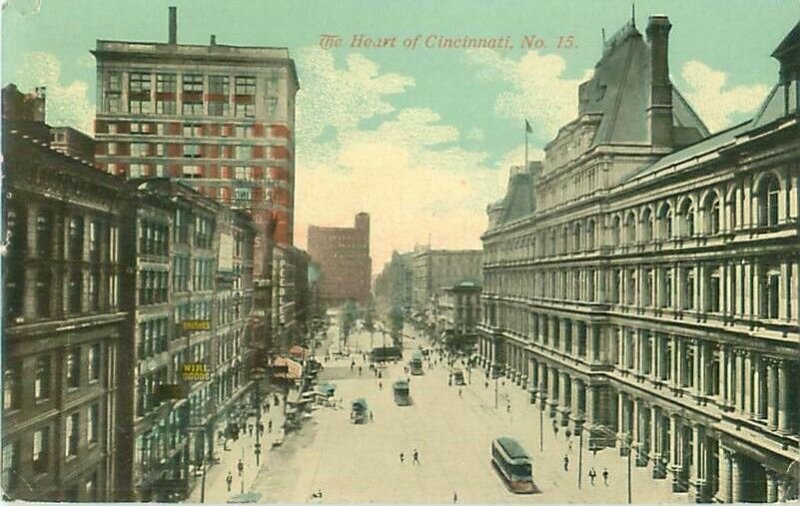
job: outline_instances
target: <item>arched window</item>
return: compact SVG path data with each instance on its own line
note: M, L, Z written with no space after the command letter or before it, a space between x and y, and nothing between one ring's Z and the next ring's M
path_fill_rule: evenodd
M636 240L636 218L634 212L629 212L626 218L625 223L625 243L629 245L635 244Z
M587 250L595 250L595 224L594 220L589 220L587 224Z
M615 216L612 221L611 230L611 245L615 246L619 246L620 242L620 220L619 216Z
M649 208L646 208L642 215L642 242L647 243L653 240L653 216Z
M758 220L759 226L774 226L778 224L778 220L779 214L778 210L780 185L778 179L773 175L769 175L764 178L759 185L757 192L758 206Z
M683 237L690 237L694 236L695 228L695 209L692 200L687 198L682 203L679 209L680 223L681 228L679 233Z
M716 193L717 192L711 192L707 197L704 205L705 219L705 224L704 228L706 234L715 235L719 233L721 228L721 218L720 201Z
M581 233L582 235L582 227L580 222L575 224L573 231L573 246L575 251L580 251L582 246Z
M659 224L659 239L664 240L668 240L672 238L673 234L673 213L670 204L666 203L660 208L658 216Z

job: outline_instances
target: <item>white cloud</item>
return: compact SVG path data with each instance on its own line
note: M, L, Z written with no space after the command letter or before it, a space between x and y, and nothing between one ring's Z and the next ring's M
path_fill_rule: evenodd
M528 51L519 61L488 49L480 49L466 51L468 62L480 68L479 76L483 79L508 83L512 89L499 93L495 105L495 110L498 116L519 120L521 129L525 118L529 119L534 131L548 138L554 137L560 127L577 117L577 94L579 84L591 77L593 71L587 70L581 79L571 79L563 77L567 62L560 56L555 54L542 55L535 51Z
M409 76L382 73L376 64L359 55L350 56L342 69L335 68L333 58L324 53L309 51L302 53L298 63L304 74L304 96L298 103L296 238L300 245L305 244L308 225L351 226L356 212L365 211L371 213L373 271L380 271L394 249L409 250L417 243L426 243L430 232L433 247L462 248L480 248L480 236L487 226L485 206L505 192L505 184L498 184L499 171L488 163L488 152L460 148L461 133L456 127L446 124L436 112L426 108L410 108L397 110L386 100L388 96L401 93L414 82ZM360 122L378 115L385 117L374 129L358 129ZM331 127L337 134L332 138L314 139ZM348 85L330 84L332 77Z
M88 134L93 133L93 122L95 109L88 99L88 84L84 81L74 81L66 84L61 82L61 64L55 56L49 53L41 52L28 52L25 56L23 61L16 73L16 83L21 92L27 92L43 85L47 88L46 105L46 122L53 126L68 126L76 128Z
M750 86L729 86L727 82L728 76L725 72L714 69L699 61L689 61L682 66L681 75L688 85L682 92L695 110L711 131L717 131L732 125L737 116L746 113L754 113L766 96L769 90L767 86L758 84Z

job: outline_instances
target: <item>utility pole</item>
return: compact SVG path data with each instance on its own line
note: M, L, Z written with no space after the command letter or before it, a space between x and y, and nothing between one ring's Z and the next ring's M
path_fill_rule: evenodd
M204 503L205 501L206 478L206 467L205 456L203 457L202 466L201 488L201 492L200 503Z
M581 490L582 480L582 461L583 439L583 433L584 431L582 425L577 425L576 429L579 433L579 449L578 472L578 489Z
M540 448L540 452L543 452L543 422L544 404L544 400L540 398L540 408L539 412L540 416L539 438Z
M628 454L627 459L627 500L628 504L632 504L632 496L631 473L631 459L633 451L633 447L629 444Z

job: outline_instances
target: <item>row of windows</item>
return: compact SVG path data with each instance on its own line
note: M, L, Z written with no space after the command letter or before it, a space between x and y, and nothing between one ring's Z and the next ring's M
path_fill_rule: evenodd
M536 297L591 302L598 302L602 294L607 302L639 307L697 310L709 313L721 313L744 314L746 310L743 295L751 281L746 278L746 271L739 266L703 263L698 265L649 265L607 270L606 293L600 294L595 269L550 270L530 273L487 273L486 278L486 291L520 297ZM795 310L790 302L792 297L800 298L800 294L791 294L794 289L792 263L784 271L779 263L755 263L751 273L755 301L754 314L764 319L793 318Z
M141 220L139 228L139 250L141 254L148 255L167 256L169 253L169 227L166 223L149 220Z
M758 180L752 196L752 224L745 215L745 194L741 184L730 187L725 207L727 211L727 224L723 212L723 199L716 190L709 191L699 203L689 196L680 199L673 209L673 202L665 201L645 206L641 209L632 209L609 216L607 244L613 247L699 236L714 236L726 230L730 232L747 224L758 227L774 227L778 225L782 216L787 216L787 199L781 199L781 180L774 173L767 173ZM518 259L544 257L596 249L596 220L591 218L585 221L577 221L571 224L551 228L524 239L518 239L487 245L487 255L489 263L504 259Z
M147 93L151 91L153 82L153 74L142 72L132 72L129 76L129 92L134 93ZM173 73L156 73L155 77L156 89L157 93L173 93L177 91L177 76ZM183 93L204 93L204 76L200 74L183 74L181 80ZM255 95L256 87L256 81L254 76L234 76L235 94L240 96ZM230 76L210 75L208 79L208 92L212 94L230 94ZM122 91L122 77L120 72L109 72L106 77L106 92L118 93ZM277 84L276 77L270 84L270 89L275 91Z
M139 158L168 156L172 157L195 158L231 158L237 160L248 160L265 158L264 153L268 153L268 147L248 145L222 146L215 144L170 144L170 155L166 154L165 148L166 144L160 143L133 142L128 145L128 153L122 153L118 142L109 142L107 146L108 150L107 154L112 156L121 155Z
M139 323L139 338L137 344L137 354L140 359L144 359L149 358L168 349L169 323L169 318L161 318L157 319L147 320Z
M204 136L214 137L219 136L223 137L250 138L263 137L263 134L257 134L254 125L235 125L231 127L217 124L209 124L185 123L177 125L178 131L173 131L172 123L140 122L130 122L128 125L128 133L135 135L153 135L162 136L182 134L183 137L200 137ZM118 124L114 122L108 122L108 134L118 134L122 133Z
M235 103L233 107L227 102L218 102L214 101L206 103L199 101L194 102L185 100L181 104L181 114L185 116L206 116L223 117L254 118L256 113L256 105L251 103ZM164 100L158 99L154 102L140 99L129 99L127 111L123 110L121 98L115 95L106 95L106 112L110 113L151 114L173 116L178 114L177 102L173 100ZM277 112L278 100L274 97L266 97L265 102L266 117L274 117Z
M64 382L68 389L76 389L86 384L92 384L100 380L102 372L101 366L102 362L100 343L86 346L70 348L66 353L64 365ZM23 387L22 366L18 363L11 363L6 366L3 377L3 387L4 393L3 406L6 411L22 408L23 394L31 392ZM52 379L54 368L54 360L51 354L44 354L36 357L33 382L33 400L37 402L49 399L53 396Z
M138 287L138 301L140 305L146 305L164 303L168 302L169 288L169 273L166 271L141 270L137 281Z

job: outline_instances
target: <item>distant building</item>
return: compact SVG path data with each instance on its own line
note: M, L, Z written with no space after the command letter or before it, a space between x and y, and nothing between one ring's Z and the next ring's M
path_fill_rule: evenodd
M383 271L379 274L374 283L374 294L380 305L391 307L399 307L404 310L410 309L412 303L413 287L413 274L412 267L413 253L399 253L395 251L390 261L385 264Z
M437 327L437 337L441 338L448 347L471 351L477 342L477 326L480 322L481 294L481 283L476 280L466 280L444 289L438 299L436 315Z
M8 121L23 122L35 122L41 124L46 122L46 87L37 87L33 93L21 93L15 84L10 84L3 88L2 95L2 118Z
M93 165L95 160L95 142L93 138L71 127L50 127L51 135L50 144L51 148L73 158L77 158Z
M310 226L308 232L308 252L315 263L319 265L322 271L320 286L321 301L330 306L341 304L350 299L362 304L366 304L370 295L371 266L370 249L370 215L363 212L356 215L354 228Z
M482 250L435 250L426 247L417 249L414 253L412 262L413 280L412 304L415 311L420 314L429 312L436 307L436 298L441 294L443 289L451 287L465 278L481 280L481 266Z

